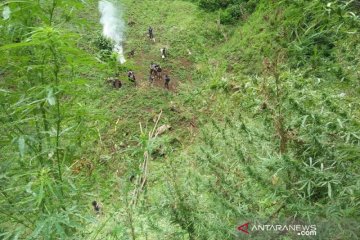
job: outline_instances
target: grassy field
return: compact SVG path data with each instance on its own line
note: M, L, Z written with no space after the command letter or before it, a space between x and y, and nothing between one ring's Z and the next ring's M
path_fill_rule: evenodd
M123 1L120 6L124 9L127 22L134 22L133 26L128 26L126 30L125 53L135 48L135 55L124 64L121 76L124 85L118 92L105 84L105 78L114 74L111 69L100 65L97 73L91 65L83 69L89 85L84 100L88 105L88 115L95 115L96 122L88 122L94 131L98 132L98 138L80 158L96 168L90 178L92 192L88 193L104 205L104 213L94 225L96 229L91 236L95 239L114 237L127 238L129 225L128 212L131 211L136 234L141 239L182 239L183 229L172 225L169 213L157 211L159 204L165 204L166 198L163 192L169 181L167 172L178 165L186 168L188 163L176 159L179 154L183 154L196 142L200 122L207 120L211 105L203 97L202 88L206 86L201 71L207 70L205 53L214 46L213 40L220 39L216 32L216 23L212 15L201 12L191 3L180 1L165 2L161 1L136 3L129 1ZM148 149L154 152L149 164L147 188L140 207L134 210L127 209L127 198L132 198L129 192L134 186L129 181L132 175L141 175L140 165L143 160L143 154ZM170 90L164 89L162 81L157 81L151 86L148 81L149 66L152 61L160 63L166 73L171 77ZM86 23L86 29L79 29L88 33L79 43L88 51L95 53L86 43L97 37L101 29L100 24L95 21ZM171 126L171 130L147 143L146 135L155 125L155 121L161 111L161 117L156 127L166 124ZM126 69L133 69L138 81L136 87L126 79ZM147 26L153 26L156 42L149 41L147 34ZM160 50L164 46L169 51L169 57L165 60L161 59ZM88 16L96 11L96 2L83 14ZM87 174L88 169L84 168L81 172ZM145 131L141 134L139 123ZM102 159L107 159L103 165ZM153 212L150 217L147 212Z
M124 46L125 54L135 49L135 55L121 65L104 56L97 44L102 32L97 1L91 0L73 7L62 1L54 21L61 24L46 25L46 17L27 19L23 11L33 11L34 16L43 16L38 8L20 2L11 23L1 20L14 34L10 36L5 27L0 29L0 49L6 57L0 57L1 124L0 181L1 185L0 216L5 220L0 223L0 239L51 239L207 239L243 239L244 235L235 228L244 223L317 224L317 235L311 239L358 239L360 189L359 172L360 138L359 125L359 71L360 57L359 19L355 8L340 1L329 5L319 1L251 1L256 7L253 12L244 14L232 25L221 24L221 15L226 10L206 11L193 1L165 0L140 1L126 0L113 1L122 9L126 27ZM150 62L158 62L171 77L170 90L165 89L163 79L149 85L148 77ZM293 232L255 232L251 239L297 239ZM119 72L123 86L116 91L105 81ZM127 72L130 68L136 73L137 86L127 80ZM101 214L96 214L90 204L95 200L101 204ZM150 25L154 29L155 41L148 40L147 30ZM160 52L161 47L167 47L169 56L163 61ZM167 125L171 127L162 134L155 133L158 128ZM55 48L62 53L61 57L53 53ZM21 24L28 26L18 33ZM62 66L57 73L57 64Z

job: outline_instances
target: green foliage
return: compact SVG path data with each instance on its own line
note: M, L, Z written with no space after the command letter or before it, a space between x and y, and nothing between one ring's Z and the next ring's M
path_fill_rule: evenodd
M219 11L220 19L221 24L233 24L239 20L244 19L255 10L256 6L259 1L257 0L225 0L221 1L213 0L198 0L198 5L203 9L209 11Z
M221 1L211 0L199 0L199 6L207 10L213 11L218 9L221 8L225 8L231 4L233 2L230 0Z
M78 234L78 229L89 223L91 219L90 215L84 215L84 205L80 203L81 195L74 183L69 167L78 153L77 149L88 132L83 120L85 109L80 105L74 105L72 100L76 94L75 86L80 90L84 82L80 79L75 70L85 59L77 60L81 52L73 46L76 36L55 25L63 20L60 13L66 12L69 2L61 1L44 2L34 1L26 2L16 2L9 4L12 9L19 7L19 12L28 11L35 13L22 15L15 11L10 20L6 20L2 29L15 30L14 34L21 34L23 37L8 35L0 49L2 55L1 62L6 58L5 80L1 82L1 86L7 90L1 93L1 111L0 120L2 124L1 130L3 134L2 140L5 144L5 152L19 152L11 157L4 155L1 162L1 196L2 238L7 239L19 238L40 239L69 238ZM11 27L21 22L26 24L19 24L17 31ZM77 2L73 1L71 8L78 6ZM81 186L86 189L87 185Z
M111 57L112 53L113 45L112 41L99 34L97 38L95 39L94 44L99 50L99 58L104 61L109 61Z
M125 50L135 49L135 55L121 66L112 52L113 44L99 34L101 27L96 14L98 1L30 1L7 1L12 11L10 19L0 19L0 197L0 239L241 239L235 227L247 221L263 223L308 223L317 225L319 239L357 239L360 205L359 157L360 153L359 110L359 7L357 1L267 1L263 0L195 1L122 1L126 9L127 32ZM149 63L158 61L172 79L172 91L163 90L160 80L151 86L147 81ZM252 235L252 239L292 239L296 237L290 231L279 235ZM122 79L123 87L116 92L104 80L115 75ZM127 81L126 72L134 69L138 83L136 87ZM153 25L156 42L147 41L146 28ZM94 199L101 204L101 214L96 215L90 205ZM169 51L169 58L163 61L158 50L165 46ZM158 126L170 125L171 129L160 135L155 134Z

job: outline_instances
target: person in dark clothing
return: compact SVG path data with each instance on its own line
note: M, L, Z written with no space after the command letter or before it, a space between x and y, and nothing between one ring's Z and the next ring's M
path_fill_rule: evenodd
M108 78L106 82L111 84L113 88L115 88L117 90L121 88L122 87L122 83L119 79L119 75L117 74L116 73L116 77L112 77Z
M160 49L161 53L162 59L165 59L167 56L166 48L162 48Z
M162 69L158 64L156 67L156 76L158 80L161 80L162 76Z
M136 85L136 80L134 72L131 70L129 71L128 72L128 80L132 82Z
M95 214L99 214L100 212L100 205L95 201L93 201L92 204L93 207L95 212L97 213Z
M165 81L165 86L164 84L165 88L169 89L169 87L170 77L167 75L166 74L164 79Z
M156 73L156 68L157 64L155 64L152 62L151 61L150 68L150 75L155 75Z
M152 83L154 82L154 75L150 74L149 77L149 82Z
M113 81L113 87L118 90L119 89L123 86L122 85L121 81L117 78L116 77Z
M129 58L132 57L134 57L135 53L135 49L132 49L128 54Z
M150 39L152 40L154 38L152 26L151 28L151 25L148 29L148 34Z
M155 75L153 76L158 77L158 73L162 71L162 70L160 66L161 65L156 64L152 62L150 66L150 75Z

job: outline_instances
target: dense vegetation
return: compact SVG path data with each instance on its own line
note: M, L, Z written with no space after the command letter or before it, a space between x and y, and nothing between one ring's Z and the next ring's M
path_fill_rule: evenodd
M236 230L237 226L246 222L289 224L294 223L317 224L317 235L311 239L359 239L360 201L360 81L360 6L358 1L288 0L279 1L257 0L200 0L196 1L174 0L116 0L124 10L127 24L125 51L135 50L135 56L121 66L111 52L112 42L102 37L97 6L98 1L57 0L7 1L0 3L0 13L8 6L11 10L10 17L0 17L0 239L240 239L245 236ZM160 64L172 78L170 90L163 89L162 84L149 85L147 77L150 61L160 62L159 48L166 46L170 56ZM252 234L252 239L298 239L292 232ZM122 76L123 87L117 92L106 83L106 79L118 73ZM126 72L134 69L138 80L137 87L126 80ZM148 41L146 31L150 24L154 29L156 42ZM101 203L102 214L97 215L90 204L95 200ZM170 125L172 129L160 135L155 131L162 125Z

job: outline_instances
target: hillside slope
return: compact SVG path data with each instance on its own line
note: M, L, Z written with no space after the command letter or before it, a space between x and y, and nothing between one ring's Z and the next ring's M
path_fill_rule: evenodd
M114 1L124 12L126 27L125 53L135 49L135 55L122 65L117 64L105 50L99 20L98 1L79 2L71 0L58 2L53 13L50 2L33 1L8 3L11 9L16 9L11 18L1 20L0 69L1 132L0 195L0 237L6 239L241 239L247 237L237 226L250 222L249 232L252 239L298 239L296 231L251 231L255 224L316 225L316 234L310 239L355 239L359 238L360 188L359 171L360 141L359 122L360 30L359 9L356 1L226 1L186 1L174 0ZM161 80L149 85L148 77L150 62L158 62L171 77L170 90L165 89ZM124 86L115 91L105 80L119 73ZM137 76L137 86L128 81L126 74L131 68ZM155 42L148 40L147 29L150 25L154 28ZM90 203L95 200L100 203L101 214L96 214ZM163 46L169 50L169 58L161 59L160 50ZM156 133L159 127L168 125L172 127L161 134Z

